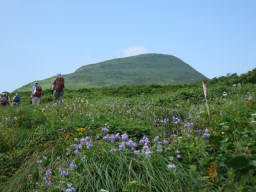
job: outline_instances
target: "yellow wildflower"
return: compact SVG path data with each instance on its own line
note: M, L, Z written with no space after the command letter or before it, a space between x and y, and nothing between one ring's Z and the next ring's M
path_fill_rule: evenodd
M217 177L217 167L213 164L215 163L210 163L210 165L208 169L208 173L210 177L208 180L210 182L214 182L215 180L216 175Z
M251 150L247 147L246 146L245 150L247 153L251 153Z
M76 129L78 132L82 132L85 131L85 128L80 128Z

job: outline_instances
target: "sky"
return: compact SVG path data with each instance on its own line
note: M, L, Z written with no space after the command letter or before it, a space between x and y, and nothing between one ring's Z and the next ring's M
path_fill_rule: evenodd
M160 53L173 55L183 60L195 69L209 78L217 77L232 73L243 74L256 67L256 0L250 0L118 0L24 0L0 0L0 91L12 91L30 82L53 76L59 73L64 74L71 73L81 66L115 58L130 56L145 53Z

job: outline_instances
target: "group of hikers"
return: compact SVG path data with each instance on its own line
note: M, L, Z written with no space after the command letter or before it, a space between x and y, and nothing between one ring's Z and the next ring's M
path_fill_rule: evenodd
M59 100L61 104L63 102L62 97L63 97L65 85L64 84L64 78L61 74L57 74L56 77L53 82L51 87L53 98L53 102L55 103ZM13 102L11 104L10 98L8 92L3 92L0 96L0 104L1 106L10 105L19 106L21 101L20 97L17 92L13 98ZM32 104L40 104L40 102L42 94L42 89L38 82L35 82L32 88L32 95L31 93Z
M9 94L8 96L8 92L3 92L0 96L0 105L4 106L5 105L9 105L11 104ZM17 92L13 98L13 100L12 105L19 106L20 102L20 97Z

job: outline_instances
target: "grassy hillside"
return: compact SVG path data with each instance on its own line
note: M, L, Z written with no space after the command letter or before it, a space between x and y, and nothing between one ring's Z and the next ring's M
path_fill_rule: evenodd
M182 61L176 57L168 55L158 54L144 54L142 55L110 60L100 63L83 66L73 73L65 75L66 87L70 89L76 89L107 86L114 87L124 85L131 85L170 84L176 84L189 83L204 79L208 79L207 78ZM44 89L49 89L54 78L50 78L45 80L40 81L40 83ZM19 91L28 91L31 89L33 82L19 89Z
M45 91L40 106L30 106L30 92L21 93L22 99L22 107L0 107L0 192L11 192L77 191L142 192L181 192L185 191L198 192L216 191L223 192L235 191L240 192L246 191L251 192L256 191L255 171L256 165L256 69L248 73L240 76L234 74L230 76L206 80L210 117L207 113L202 87L200 82L188 85L172 85L124 86L113 88L98 88L75 90L66 90L64 97L64 105L53 105L49 89Z

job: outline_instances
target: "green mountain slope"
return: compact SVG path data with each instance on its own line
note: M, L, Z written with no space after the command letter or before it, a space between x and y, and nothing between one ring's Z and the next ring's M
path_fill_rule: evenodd
M158 54L143 54L141 55L116 59L106 61L94 64L83 66L78 69L73 73L65 75L65 84L66 88L71 89L87 88L92 87L114 86L129 85L170 84L174 84L189 83L204 79L208 79L205 76L193 69L193 68L176 57L170 55ZM52 77L47 79L39 81L43 89L47 89L51 87L51 83L55 77ZM30 90L33 83L30 83L18 89L18 91L26 91Z

